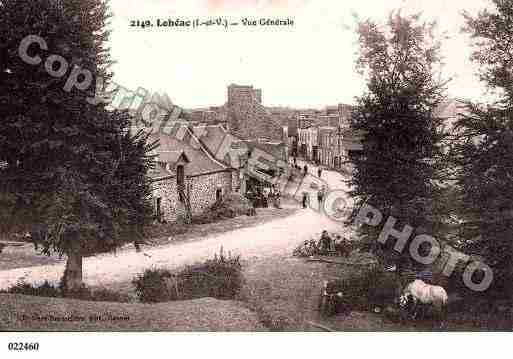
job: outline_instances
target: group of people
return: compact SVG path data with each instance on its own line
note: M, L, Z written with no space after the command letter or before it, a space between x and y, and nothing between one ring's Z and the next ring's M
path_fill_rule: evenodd
M301 168L297 163L297 158L295 157L293 157L293 167L298 170L301 170ZM308 173L308 166L305 164L303 167L303 174L306 176ZM317 172L318 177L321 178L322 174L322 168L320 167L318 167Z
M281 194L279 190L273 185L273 186L264 190L264 197L265 197L268 204L271 203L273 204L275 208L281 208Z
M324 185L322 188L318 190L317 195L318 204L319 208L321 208L324 201L324 199L326 192L326 188ZM302 205L303 209L304 209L308 208L310 199L309 194L307 191L303 192L302 201Z
M334 251L344 256L349 255L349 247L347 242L345 238L341 237L341 235L337 234L335 235L335 239L331 238L327 230L323 230L318 245L320 255L321 254L326 254L330 252Z
M252 203L254 207L261 207L268 208L271 204L276 208L281 208L281 194L279 190L273 185L272 187L258 188L254 191L250 189L247 191L246 196Z
M293 166L296 170L301 171L302 171L304 176L306 176L308 173L308 166L305 164L301 170L301 168L298 164L294 164Z

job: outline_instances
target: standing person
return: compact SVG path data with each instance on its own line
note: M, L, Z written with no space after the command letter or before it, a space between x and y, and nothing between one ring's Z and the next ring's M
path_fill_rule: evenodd
M307 207L308 198L308 194L307 192L303 192L302 203L303 209L306 209Z
M322 172L322 170L319 166L318 171L318 177L321 178Z
M278 190L276 190L275 195L275 204L276 208L280 209L281 208L280 191Z
M268 208L269 207L270 191L268 187L264 187L262 195L263 195L263 206L264 208Z
M317 194L317 196L319 208L319 210L322 206L324 195L324 194L323 190L319 190Z
M248 199L254 207L256 207L254 194L253 193L250 187L249 189L247 189L245 197L248 198Z
M319 245L320 253L323 254L329 252L331 245L331 238L326 230L323 230L319 243Z
M295 155L293 158L293 162L295 166L297 163L297 159Z
M306 176L308 173L308 166L305 164L303 168L304 170L304 175Z

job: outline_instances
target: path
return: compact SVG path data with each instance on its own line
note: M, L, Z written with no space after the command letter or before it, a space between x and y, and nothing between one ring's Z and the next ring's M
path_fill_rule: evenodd
M84 283L90 286L106 286L110 283L123 282L133 279L136 275L151 267L165 267L171 269L177 268L213 257L223 247L225 252L242 255L242 259L249 259L280 255L290 255L295 247L301 242L314 238L318 239L322 230L341 232L344 231L340 224L311 209L305 209L289 217L269 222L259 226L240 229L220 234L215 234L204 237L193 238L188 241L151 248L139 254L134 251L126 251L104 254L84 259L83 267ZM64 270L64 263L0 271L0 289L4 289L13 285L21 278L30 283L39 283L46 280L56 284L60 279ZM322 177L328 178L335 189L343 185L340 174L333 172L325 171Z
M270 222L260 226L237 230L219 235L193 239L185 242L163 246L147 250L143 253L137 253L133 251L124 251L117 254L106 254L84 259L83 267L84 271L84 281L86 285L107 285L113 282L120 282L130 280L136 275L153 266L171 268L176 268L212 257L223 247L225 252L230 251L234 254L240 254L243 259L249 259L277 255L288 255L302 241L312 238L319 238L321 229L326 229L330 231L343 231L339 224L321 215L310 209L306 209L290 217ZM41 266L15 269L0 272L0 289L8 288L14 284L22 277L29 283L37 283L46 280L56 284L61 277L64 269L63 264Z

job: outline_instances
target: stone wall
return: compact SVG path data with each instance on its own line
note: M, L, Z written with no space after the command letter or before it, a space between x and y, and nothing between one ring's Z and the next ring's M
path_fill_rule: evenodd
M193 216L200 214L215 203L216 199L216 191L218 188L222 189L223 196L232 192L232 177L230 171L225 171L212 174L199 176L190 178L187 179L187 183Z
M169 222L173 222L185 218L185 207L179 200L177 188L176 178L170 178L159 181L153 183L153 204L156 205L156 199L161 197L161 206L162 220Z
M185 181L189 196L191 205L192 215L195 216L200 214L215 203L216 199L216 191L219 187L224 195L230 193L235 185L232 180L232 175L231 171L224 171L211 174L208 174L195 177L187 177ZM176 178L175 177L153 182L153 194L154 206L156 203L156 199L161 197L161 205L162 219L168 222L182 221L185 217L185 206L179 199L177 188Z

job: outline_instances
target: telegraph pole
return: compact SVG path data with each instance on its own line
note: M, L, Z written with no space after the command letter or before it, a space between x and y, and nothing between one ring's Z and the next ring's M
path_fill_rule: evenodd
M340 168L341 168L341 126L339 121L337 132L338 142L338 151L337 156L338 160L337 167Z

